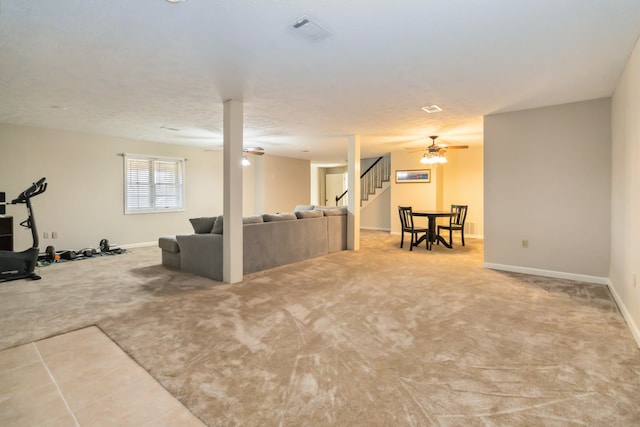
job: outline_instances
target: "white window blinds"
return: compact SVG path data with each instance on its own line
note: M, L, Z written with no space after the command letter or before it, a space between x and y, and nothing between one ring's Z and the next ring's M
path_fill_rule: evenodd
M172 158L159 158L128 154L124 156L125 162L125 214L156 212L179 211L184 209L184 159Z

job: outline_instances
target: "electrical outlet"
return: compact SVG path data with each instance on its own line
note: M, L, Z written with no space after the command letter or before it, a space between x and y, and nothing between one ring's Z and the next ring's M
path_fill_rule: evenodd
M47 232L43 232L43 237L44 239L48 239L49 237L49 233Z
M54 239L58 238L58 233L54 231L54 232L51 233L52 238Z
M528 248L528 241L527 239L523 239L522 242L522 248Z

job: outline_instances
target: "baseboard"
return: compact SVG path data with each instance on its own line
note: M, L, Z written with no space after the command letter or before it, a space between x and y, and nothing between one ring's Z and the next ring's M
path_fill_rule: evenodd
M155 241L145 242L135 243L123 245L114 245L124 249L130 249L134 248L147 247L154 246L158 244L157 240Z
M606 285L610 291L627 324L638 347L640 348L640 329L631 316L622 300L613 286L609 278L604 277L584 275L546 270L517 266L488 263L484 262L483 267L491 269L549 277L563 279L573 280L590 283Z
M478 239L484 239L484 236L482 235L469 235L465 234L465 241L467 238ZM384 231L390 231L390 234L400 236L401 233L399 231L395 232L393 232L387 229L387 230ZM454 244L456 243L458 236L456 236L458 235L454 236Z
M607 285L627 324L635 340L638 347L640 348L640 329L631 316L622 300L610 281L609 279Z
M571 280L597 284L608 285L609 281L608 277L603 277L586 275L562 272L525 267L484 262L483 267L495 270L499 270L520 273L555 278Z
M381 231L385 231L390 232L390 230L389 228L371 227L367 227L361 226L360 229L363 230L368 230Z

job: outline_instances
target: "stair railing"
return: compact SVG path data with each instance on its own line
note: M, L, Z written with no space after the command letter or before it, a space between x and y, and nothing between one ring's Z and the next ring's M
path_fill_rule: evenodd
M382 188L383 182L388 182L390 178L390 156L382 157L381 155L360 177L361 192L360 197L360 205L364 201L368 200L369 196L375 194L376 188ZM337 207L343 198L349 190L345 190L343 193L335 198Z

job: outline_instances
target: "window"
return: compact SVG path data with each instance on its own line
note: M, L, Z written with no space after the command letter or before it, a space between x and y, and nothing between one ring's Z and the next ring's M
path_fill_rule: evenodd
M163 158L126 154L124 158L125 166L125 214L177 211L184 210L184 178L185 160L178 158Z

